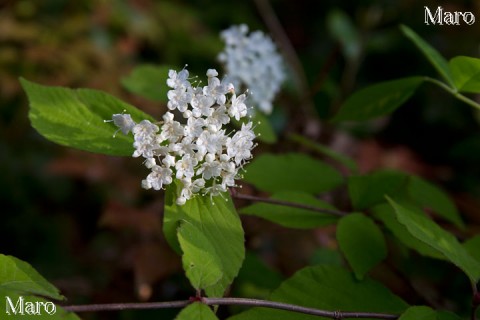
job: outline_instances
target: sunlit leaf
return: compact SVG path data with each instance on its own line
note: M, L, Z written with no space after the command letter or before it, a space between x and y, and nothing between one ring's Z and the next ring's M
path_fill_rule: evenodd
M414 306L409 308L400 316L399 320L437 320L436 314L435 310L434 310L429 307L423 306Z
M167 66L145 65L139 65L130 74L122 79L122 84L131 92L154 101L157 101L166 103L168 100L167 93L170 89L165 82L168 78L168 73L171 68Z
M200 320L219 320L215 314L210 307L202 303L198 302L194 302L183 309L177 316L174 320L193 320L191 319Z
M280 287L273 292L269 300L276 301L325 310L334 311L347 311L376 312L398 314L402 313L408 306L403 300L396 296L381 284L370 279L357 280L353 274L337 266L317 266L304 268L282 283ZM233 320L306 320L316 319L317 317L300 313L262 308L253 308L228 319Z
M64 298L59 292L59 290L52 285L43 277L29 264L17 258L0 254L0 288L6 290L10 290L28 294L40 295L46 297L58 300L63 300Z
M339 111L331 121L344 121L348 120L355 121L362 121L371 119L386 115L391 113L409 99L423 81L423 77L410 77L378 83L354 92L342 105Z
M244 242L244 235L242 225L229 194L227 193L210 198L209 196L197 196L187 201L185 205L180 206L175 203L177 192L175 183L167 188L165 200L164 221L163 227L165 236L170 244L177 252L181 252L177 237L178 228L186 223L191 224L201 232L204 236L195 235L198 237L202 237L201 241L205 243L207 242L212 246L207 250L216 250L214 256L218 257L219 261L214 259L208 262L214 264L219 267L223 275L220 280L213 285L206 287L205 291L208 296L217 297L222 296L227 288L232 282L238 273L243 261L245 253ZM202 248L195 248L194 257L201 258L197 253ZM188 255L192 256L191 251ZM206 252L202 255L208 255Z
M400 27L404 35L414 43L417 47L426 57L434 67L441 76L448 82L450 86L455 87L455 83L452 77L451 71L450 71L447 60L434 48L424 40L410 28L402 24Z
M412 306L403 313L398 320L460 320L461 318L454 314L449 312L441 311L434 310L429 307L425 306Z
M113 137L118 128L112 123L106 123L103 121L112 119L112 115L124 112L131 115L134 121L139 122L144 119L155 120L138 109L112 96L100 91L88 89L73 89L58 87L43 86L21 79L22 85L27 94L30 104L29 117L34 128L42 135L49 140L62 145L97 153L120 156L130 156L133 152L133 136L120 133Z
M199 229L192 224L186 221L181 224L178 230L178 239L183 253L182 257L183 267L190 282L195 289L204 289L217 283L223 277L221 260L218 256L215 248L208 238L204 235L203 231Z
M330 190L340 185L344 181L340 173L324 162L314 159L306 155L298 153L291 153L279 155L263 153L252 160L245 168L244 180L261 190L271 192L275 192L288 190L293 191L301 191L309 193L317 193Z
M356 213L347 215L340 220L337 227L336 236L339 246L354 272L357 278L362 279L369 270L387 257L387 249L384 237L380 229L373 220L360 213Z
M240 209L240 213L257 216L290 228L312 228L329 225L334 223L338 220L337 216L331 214L318 212L311 210L300 208L291 207L279 204L274 204L257 202L257 203L251 205ZM305 193L290 191L285 191L274 194L271 198L277 200L300 204L309 205L314 207L332 210L337 210L333 206L326 202L320 200L309 194Z
M460 92L480 93L480 59L471 57L461 56L457 56L449 61L449 65L455 85Z
M389 198L390 205L394 208L398 221L404 225L411 234L413 236L424 243L430 246L441 253L451 262L465 272L472 282L476 283L480 278L480 262L476 261L451 233L447 232L430 219L423 215L417 214L398 204Z

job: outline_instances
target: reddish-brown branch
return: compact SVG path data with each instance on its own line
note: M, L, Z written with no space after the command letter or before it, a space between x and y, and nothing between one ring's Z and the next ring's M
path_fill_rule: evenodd
M309 210L338 216L344 216L348 214L348 213L336 210L317 207L315 206L303 204L287 201L269 198L265 198L261 197L237 193L233 192L232 195L233 198L247 200L257 202L262 202L271 204L291 207Z
M199 300L206 305L239 305L277 309L335 319L369 318L374 319L398 319L398 315L382 313L358 312L329 311L272 301L242 298L203 298ZM182 308L196 301L196 299L166 302L134 303L101 304L83 305L63 306L65 310L73 312L91 312L123 310L148 309Z

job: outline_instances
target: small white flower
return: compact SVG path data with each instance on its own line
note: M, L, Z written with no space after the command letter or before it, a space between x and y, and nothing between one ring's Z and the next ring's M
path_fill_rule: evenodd
M205 184L205 180L202 178L197 179L193 181L189 178L185 178L180 180L183 186L180 195L177 199L176 203L179 205L182 205L186 203L186 200L191 198L201 190L204 188Z
M153 143L156 138L156 132L158 132L159 128L148 120L143 120L138 124L137 124L132 128L132 132L134 135L134 148L136 149L132 156L137 157L142 156L145 158L152 158L154 155L154 150L155 146Z
M194 167L196 166L198 162L196 159L191 157L190 154L186 154L181 158L183 159L178 160L175 165L176 173L176 178L178 179L182 179L183 177L191 179L195 174Z
M205 158L206 161L205 161L197 171L197 174L202 174L202 176L205 180L209 180L212 178L220 176L220 175L222 171L221 163L219 161L215 160L215 156L212 154L208 154Z
M225 135L223 130L215 132L211 132L210 130L204 130L197 140L196 143L200 152L204 154L207 152L213 154L217 154L215 153L221 154L224 145L227 139Z
M162 163L168 168L169 167L175 166L175 157L169 154L165 155L164 159L162 159Z
M153 124L148 120L143 120L138 124L137 124L132 128L132 132L134 135L136 141L146 140L151 139L154 134L159 131L159 127L157 125Z
M156 163L155 158L151 157L153 158L147 158L144 163L146 167L150 169L154 166L156 165Z
M181 206L185 204L187 200L186 196L183 196L183 188L182 191L182 195L177 198L176 203L176 204Z
M235 159L236 165L240 165L243 161L251 159L251 149L254 147L253 140L256 137L251 128L252 124L251 122L247 124L242 124L242 129L236 132L232 138L228 138L226 143L227 151L228 156Z
M173 120L174 117L172 113L168 112L163 116L164 122L164 123L161 129L160 138L163 140L161 141L168 140L170 141L170 143L174 143L178 141L183 135L184 133L184 129L182 125L177 121Z
M187 121L187 123L184 128L184 134L185 138L191 142L194 139L200 136L200 135L203 131L203 128L205 124L205 119L201 118L190 117Z
M206 76L210 78L213 77L217 77L218 75L218 71L217 73L216 69L208 69L206 75L208 75Z
M247 115L247 108L244 102L246 98L246 94L241 94L241 95L237 97L234 93L232 97L232 102L228 112L230 116L235 118L238 121L243 117Z
M133 120L129 114L113 114L112 119L112 120L117 127L121 130L124 135L128 134L133 128L136 124Z
M161 190L163 186L172 183L172 170L168 168L165 168L157 165L152 167L152 171L142 183L142 185L145 189L149 189L152 188L155 190Z
M210 194L210 197L216 196L221 194L227 191L227 188L223 185L214 183L212 186L205 189L207 194Z
M202 94L198 94L192 99L191 103L193 110L192 109L193 116L197 117L197 118L202 116L209 117L213 113L213 109L211 108L215 102L215 99L211 96L207 96Z
M181 87L185 87L189 86L188 78L189 74L188 70L184 69L177 73L175 70L169 70L169 74L168 72L169 77L167 80L167 85L171 88L175 89Z
M222 105L217 107L209 118L207 118L206 122L207 126L212 126L216 128L216 131L220 130L220 128L224 125L229 123L230 122L230 118L228 114L227 115L227 110L225 105Z
M193 97L193 94L189 88L178 87L176 89L168 91L167 96L169 100L167 104L167 106L169 110L173 110L177 109L181 112L185 112L187 110L188 106L188 105L191 101Z
M221 105L225 104L226 100L226 96L225 96L230 89L231 84L225 79L221 81L217 78L218 72L214 69L210 69L207 71L208 81L208 85L203 88L203 95L210 96L214 98L217 104Z

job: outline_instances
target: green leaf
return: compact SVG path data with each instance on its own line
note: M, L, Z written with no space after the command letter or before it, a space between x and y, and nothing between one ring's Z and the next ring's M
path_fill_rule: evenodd
M208 296L215 297L222 296L237 274L242 264L245 255L244 240L244 235L242 225L229 194L227 193L217 196L211 198L207 196L197 196L189 200L182 206L176 205L177 187L175 183L168 186L166 191L163 229L167 240L173 248L179 252L179 247L177 237L178 228L186 223L191 224L197 228L199 232L203 233L202 241L210 243L216 252L211 256L217 256L219 261L213 260L209 263L217 263L223 275L221 279L213 285L206 288L205 291ZM187 254L192 256L192 251Z
M455 85L460 92L480 93L480 59L471 57L461 56L457 56L450 60L449 65Z
M262 203L259 202L252 205L240 209L240 213L244 214L257 216L289 228L314 228L334 224L338 219L338 217L331 214L318 212L306 209L296 208L278 204ZM277 200L312 206L332 210L337 210L333 206L328 203L318 199L309 194L305 193L290 191L285 191L274 194L271 198Z
M340 185L344 181L340 173L327 164L303 154L297 153L291 153L279 155L264 153L259 156L254 158L245 168L244 181L252 184L260 190L270 192L276 192L290 190L311 193L317 193L330 190Z
M223 277L221 260L217 254L214 246L201 230L190 223L184 221L181 225L178 231L178 239L183 253L182 257L183 267L190 282L195 289L204 289L217 283Z
M408 306L403 300L396 296L381 284L370 279L359 281L349 272L336 266L316 266L305 268L297 272L290 278L283 282L281 286L273 292L269 300L325 310L338 311L376 312L398 314L402 313ZM262 308L253 308L228 319L233 320L306 320L317 319L309 315L292 312Z
M447 62L445 58L434 48L426 42L411 29L405 25L401 25L400 28L404 35L414 43L417 47L426 57L434 67L441 76L448 82L451 87L455 87L454 81Z
M193 320L191 319L200 320L218 320L215 314L210 307L202 303L198 302L194 302L183 309L177 316L174 320Z
M63 300L64 298L59 292L59 290L52 285L44 278L31 266L27 263L17 258L0 254L0 287L4 290L17 292L27 294L39 295L57 300Z
M161 66L145 64L138 66L132 71L130 75L123 77L121 81L124 87L128 89L129 91L138 95L154 101L157 101L166 103L168 101L167 92L171 89L167 86L166 82L168 78L168 73L171 68L167 66Z
M118 128L112 123L105 123L104 120L112 119L112 115L124 112L130 114L134 121L138 122L144 119L155 121L151 117L134 107L114 97L100 91L87 89L72 90L67 88L43 86L21 79L21 83L27 94L30 104L29 117L34 128L47 139L62 145L92 152L118 156L130 156L133 152L133 137L129 135L117 134L115 138L113 136Z
M379 203L385 202L385 195L395 194L401 192L406 185L408 176L401 172L389 170L381 170L365 175L350 176L348 180L348 189L353 208L356 210L362 210L367 209Z
M12 317L16 317L24 319L51 319L55 320L60 319L78 320L79 318L73 313L68 312L56 305L55 310L49 307L48 310L56 312L49 314L42 308L36 311L41 313L38 315L29 315L26 308L23 309L24 315L20 315L20 299L23 299L25 305L32 304L36 305L37 302L46 303L50 303L46 298L57 300L64 300L58 289L50 283L43 277L29 264L17 258L0 254L0 296L4 299L0 306L0 314L6 315L9 311ZM9 301L14 308L12 310ZM7 301L7 297L11 300Z
M452 234L444 230L433 221L425 216L417 214L400 205L388 198L390 205L394 208L398 221L404 225L411 234L413 236L424 243L430 246L441 253L451 262L465 272L472 282L476 283L480 278L480 262L476 261L458 241Z
M403 313L398 320L460 320L461 318L454 314L449 312L442 311L438 311L434 310L429 307L425 306L412 306Z
M400 316L399 320L437 320L436 311L430 308L431 307L421 306L413 306L409 308Z
M476 235L463 243L463 247L468 251L470 255L480 262L480 235Z
M288 138L298 143L315 151L324 156L326 156L336 161L355 173L358 172L358 167L356 163L353 159L349 157L339 153L332 149L324 145L315 142L307 138L297 134L291 134Z
M383 203L372 208L371 210L375 218L381 221L386 227L402 244L424 256L442 260L446 260L443 254L442 254L427 244L418 241L407 229L407 228L396 219L396 215L394 209L387 203Z
M408 185L408 191L410 196L423 207L429 208L435 212L440 216L451 222L460 228L466 228L455 205L453 202L445 192L436 186L420 178L421 177L411 176Z
M438 310L440 311L436 311L437 315L437 319L440 320L462 320L462 318L455 314L451 312L445 311Z
M446 193L436 186L416 176L409 176L399 171L382 170L367 175L351 176L348 181L349 194L352 202L353 207L357 210L362 210L367 209L375 205L385 202L384 195L393 195L391 196L405 195L417 203L423 208L427 208L432 210L445 219L453 223L460 228L464 228L464 224L456 207L452 201Z
M379 227L371 219L360 213L354 214L350 214L344 217L339 221L336 232L336 236L340 248L353 270L358 279L363 279L367 272L381 261L387 257L387 249L384 237Z
M422 77L410 77L400 79L382 82L370 86L355 92L343 103L339 111L331 121L344 121L348 120L357 121L364 121L386 115L391 113L408 100L422 82L424 81Z

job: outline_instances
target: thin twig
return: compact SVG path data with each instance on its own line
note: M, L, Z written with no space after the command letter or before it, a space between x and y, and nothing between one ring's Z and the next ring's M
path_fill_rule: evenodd
M157 302L130 303L123 303L101 304L79 305L63 306L62 308L68 311L75 312L88 312L109 311L132 310L158 309L173 308L181 308L188 305L193 301L187 300L179 300L181 301Z
M444 83L436 79L428 77L424 77L424 80L435 84L444 90L448 92L454 96L454 97L463 102L475 108L480 110L480 104L469 98L465 96L460 93L455 89L450 87Z
M291 207L309 210L338 216L344 216L348 214L348 213L337 210L322 208L310 205L303 204L297 203L281 200L269 198L265 198L261 197L237 193L233 192L232 197L234 198L253 201L258 202L270 203L271 204Z
M243 298L203 298L202 302L208 305L242 305L258 307L263 307L284 310L300 313L335 319L364 318L387 319L397 319L398 315L379 313L357 312L328 311L312 308L304 307L296 305L272 301Z
M133 303L100 304L64 306L64 310L75 312L89 312L143 309L153 309L180 308L184 307L196 301L201 302L207 305L239 305L277 309L335 319L365 318L382 319L398 319L398 315L381 313L359 312L328 311L279 302L255 299L241 298L202 298L200 299L195 298L188 300L175 301L167 302Z

